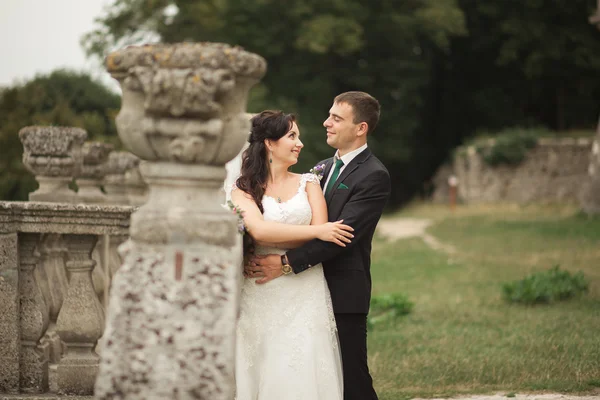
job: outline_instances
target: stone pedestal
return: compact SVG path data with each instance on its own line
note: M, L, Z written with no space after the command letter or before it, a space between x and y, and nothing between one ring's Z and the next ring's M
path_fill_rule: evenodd
M107 326L103 340L102 360L95 396L100 399L144 399L149 398L229 400L233 398L235 331L238 303L238 285L242 260L241 237L237 232L237 217L220 206L224 202L222 189L226 174L224 164L236 156L247 139L250 124L245 111L248 90L264 75L266 64L261 57L227 45L207 43L130 47L112 54L106 60L108 70L120 83L123 89L122 108L116 120L120 138L128 149L141 158L140 172L150 188L147 202L131 216L130 240L120 247L124 261L114 278L110 296Z
M146 203L148 199L148 187L141 174L138 166L132 168L125 172L126 195L130 205L140 206Z
M69 253L69 260L66 265L70 273L70 279L67 294L58 317L57 326L57 332L66 345L67 350L58 367L57 373L59 393L89 395L93 393L93 388L98 370L99 357L95 354L94 349L98 340L102 335L104 324L104 316L103 309L93 288L91 274L95 263L90 257L97 240L97 235L64 235Z
M87 134L84 130L78 128L62 127L29 126L20 130L19 135L24 148L23 163L27 169L34 174L40 186L37 190L29 195L29 200L34 201L69 202L73 202L77 195L67 187L74 176L78 175L82 164L83 156L81 149Z
M0 224L0 393L15 393L19 392L20 370L19 362L21 349L19 299L19 271L18 267L17 234L3 232Z
M48 309L35 278L34 271L37 265L38 258L36 254L36 249L39 239L39 234L31 233L24 233L19 235L19 277L21 336L20 375L20 388L21 392L42 393L48 391L48 360L45 353L38 348L40 339L47 329L49 322Z
M104 179L104 188L109 202L115 204L130 204L127 194L127 186L128 186L125 173L133 168L136 168L139 164L139 158L129 152L119 151L121 152L110 152L107 169L107 173Z
M83 146L83 163L80 175L77 179L78 191L78 201L90 204L96 204L107 203L107 196L102 192L101 187L105 176L107 172L109 154L113 149L113 145L97 142L86 142Z

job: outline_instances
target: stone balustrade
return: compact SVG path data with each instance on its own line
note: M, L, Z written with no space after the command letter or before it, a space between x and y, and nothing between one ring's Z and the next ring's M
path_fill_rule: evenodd
M53 383L58 393L91 395L98 368L98 356L93 350L104 329L104 311L94 291L91 275L94 264L91 254L99 235L127 235L132 207L111 205L92 205L40 202L0 202L0 393L45 393ZM51 371L55 371L54 380L50 379Z
M21 129L19 135L24 147L23 163L34 174L41 187L30 195L31 202L0 202L0 393L44 393L49 391L70 394L92 394L98 367L98 358L95 347L104 330L104 308L99 300L107 292L110 279L121 263L116 248L127 239L131 208L126 196L115 196L111 190L119 180L125 184L124 173L137 166L137 157L121 151L111 158L112 146L99 143L84 143L88 133L79 128L32 126ZM95 261L91 256L98 242L106 242L107 253L96 252ZM69 188L69 183L77 178L80 190L77 194ZM107 271L97 266L97 259L110 266ZM99 189L103 183L109 187L107 196ZM116 205L86 205L82 203L112 203ZM119 186L117 193L124 193L127 188ZM141 193L144 189L143 182L136 187Z

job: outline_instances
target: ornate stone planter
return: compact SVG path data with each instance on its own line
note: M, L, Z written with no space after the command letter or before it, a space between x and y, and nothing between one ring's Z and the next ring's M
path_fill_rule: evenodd
M235 216L220 207L224 200L221 189L226 176L225 163L236 156L247 138L250 124L245 112L248 91L265 73L266 63L261 57L227 45L210 43L187 43L171 45L152 45L127 48L109 55L106 60L107 69L120 83L123 90L122 108L116 120L121 139L128 149L141 158L140 171L150 188L148 202L132 215L130 232L132 240L121 246L124 262L113 280L99 378L96 384L96 398L192 398L229 399L233 397L234 338L238 303L238 279L241 273L241 238L237 232Z
M67 202L73 202L77 195L67 187L74 176L79 175L83 161L82 146L88 134L83 129L68 127L31 126L20 129L19 136L24 148L23 163L28 170L34 174L40 186L37 190L29 195L29 200L34 201Z

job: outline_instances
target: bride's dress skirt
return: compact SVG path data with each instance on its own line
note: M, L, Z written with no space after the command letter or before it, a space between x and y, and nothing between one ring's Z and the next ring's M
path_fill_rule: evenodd
M236 380L237 400L331 400L342 399L342 374L339 349L329 294L321 266L319 265L298 275L283 276L264 285L257 285L254 279L246 279L243 288L241 302L241 315L237 329L236 364Z

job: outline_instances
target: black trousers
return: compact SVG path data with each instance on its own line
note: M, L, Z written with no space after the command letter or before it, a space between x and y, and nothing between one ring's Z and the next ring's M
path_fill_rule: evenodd
M343 371L344 391L344 400L378 400L377 396L373 387L373 383L372 378L369 372L367 361L367 337L366 314L335 314L336 321L341 349Z

